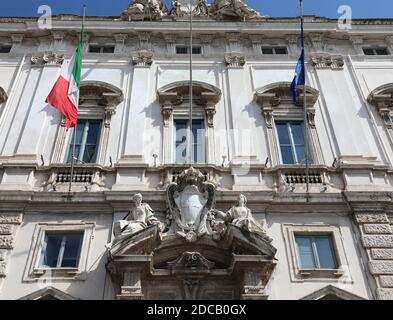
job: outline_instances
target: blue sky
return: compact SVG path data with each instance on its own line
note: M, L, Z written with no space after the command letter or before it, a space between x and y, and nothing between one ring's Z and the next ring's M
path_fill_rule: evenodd
M68 13L81 14L83 2L88 5L88 15L98 15L119 16L121 12L128 4L130 0L1 0L3 3L1 7L0 16L36 16L38 7L44 4L51 6L53 14ZM304 0L304 12L308 15L316 15L337 18L340 16L337 12L338 7L342 5L347 5L351 6L354 18L393 18L393 0ZM285 17L298 15L298 0L246 0L249 5L256 9L262 14ZM171 0L163 0L168 4Z

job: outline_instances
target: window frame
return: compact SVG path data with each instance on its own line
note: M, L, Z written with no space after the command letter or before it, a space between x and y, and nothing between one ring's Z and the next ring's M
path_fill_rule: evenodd
M90 43L87 47L87 53L92 54L114 54L116 49L116 45L114 44L104 44ZM92 47L100 48L99 52L92 52L90 51ZM109 48L110 46L111 50L113 47L113 52L104 52L105 48Z
M345 251L340 226L331 224L321 224L317 225L313 224L282 224L282 230L284 237L286 253L290 268L289 269L290 277L292 282L314 282L323 281L347 283L353 283L353 279L350 270L347 266L349 265ZM330 235L331 237L331 242L336 264L336 268L332 269L312 269L302 268L296 241L295 236L297 235L323 236Z
M85 115L87 116L82 116L78 119L78 123L80 121L98 121L100 122L100 126L99 133L97 137L96 149L97 149L95 162L89 162L85 163L79 159L81 157L79 153L78 159L75 164L91 165L98 164L98 159L100 159L100 155L102 142L103 130L103 119L102 119L98 117L91 116ZM68 162L72 146L72 141L75 128L75 126L73 129L69 131L66 143L67 148L65 154L64 158L64 162L65 164L69 164L72 162ZM87 137L88 133L84 132L83 135L86 135L85 140L85 149L86 147ZM83 138L82 136L82 140L83 142ZM81 146L83 145L82 143ZM83 154L82 157L83 159Z
M43 243L41 247L41 255L39 261L39 268L46 269L52 269L57 268L55 269L74 268L78 268L80 262L80 258L82 246L84 231L82 232L45 232L45 234L43 238ZM75 267L63 267L61 266L64 260L64 253L66 245L66 242L67 236L72 235L77 235L75 234L79 234L81 237L78 251L76 260L77 262ZM55 235L60 236L62 237L61 242L57 258L57 265L56 267L52 267L44 265L43 263L45 251L47 250L47 246L48 242L47 240L48 236L52 236Z
M201 146L203 162L194 162L194 154L192 155L193 161L193 163L198 164L205 164L207 163L206 150L206 140L207 130L206 121L205 117L196 115L197 116L193 116L193 122L199 120L202 122L203 126L203 131L202 146ZM187 124L187 129L188 127L189 117L184 115L174 115L172 122L173 126L173 143L172 141L173 149L173 163L179 165L185 163L181 163L177 162L176 155L176 135L177 131L176 126L176 121L181 121L182 120L186 122ZM186 149L186 159L188 159L189 155L188 148ZM193 140L193 147L192 154L194 151L194 146L195 142ZM188 147L188 143L187 142L187 146Z
M261 51L262 55L276 55L283 56L288 55L288 48L285 46L280 46L276 45L278 46L261 46ZM263 53L264 49L267 49L272 50L272 53ZM277 53L278 48L279 49L285 49L285 53Z
M333 235L328 233L326 234L321 233L317 234L312 234L296 233L296 231L294 235L296 244L298 261L300 267L305 270L312 269L310 270L316 269L320 270L325 269L337 269L337 260L336 253L333 242L332 236ZM325 268L321 267L320 258L320 254L317 248L315 240L317 238L324 238L322 237L328 238L329 242L329 248L330 248L333 259L334 264L335 268ZM299 247L297 240L298 237L310 238L311 242L311 246L314 264L314 268L307 268L302 265L301 257Z
M280 164L283 165L291 166L298 165L302 165L305 163L299 162L297 160L296 145L292 134L292 130L287 131L290 133L289 137L291 146L292 156L295 161L294 163L290 164L284 164L283 157L281 149L281 145L277 126L277 123L282 123L286 122L288 127L288 123L295 122L302 123L303 135L303 139L304 145L303 143L304 153L305 151L305 147L306 147L305 143L304 130L304 121L303 119L291 118L285 118L275 117L274 120L274 126L276 138L280 160ZM312 151L309 145L309 150L308 155L309 159L309 163L313 164L313 160Z
M178 55L189 55L190 46L188 45L176 45L175 48L175 54ZM199 53L195 53L193 52L193 56L196 55L202 55L203 53L203 49L201 45L193 45L193 51L194 51L195 48L199 48L200 50L200 52ZM186 49L186 52L184 53L178 53L178 49L180 49L181 48Z
M94 235L95 222L77 222L73 223L38 223L34 231L32 244L27 263L29 267L26 269L23 280L27 282L46 281L47 279L63 281L66 280L86 280L87 264L89 258L91 247L91 242ZM57 234L71 233L83 233L80 248L79 259L77 267L57 267L53 268L41 265L42 254L45 243L45 238L47 234Z
M364 55L367 56L389 56L391 54L389 49L387 48L389 47L381 47L375 46L377 47L363 47L362 50ZM386 54L379 54L378 55L377 50L382 50L380 49L386 50ZM366 55L365 50L372 50L373 52L373 54L367 54Z

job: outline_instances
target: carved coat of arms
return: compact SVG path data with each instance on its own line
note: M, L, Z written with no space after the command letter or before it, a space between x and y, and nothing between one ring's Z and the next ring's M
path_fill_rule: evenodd
M168 186L167 193L170 214L171 226L173 232L185 238L191 242L196 241L197 238L205 234L213 234L212 225L212 221L214 217L211 213L211 209L213 208L215 192L215 187L212 183L206 182L205 176L199 171L191 167L178 176L175 182Z

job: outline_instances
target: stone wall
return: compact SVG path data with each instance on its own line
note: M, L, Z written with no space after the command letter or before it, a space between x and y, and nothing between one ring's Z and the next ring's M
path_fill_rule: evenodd
M377 288L376 295L379 300L389 300L393 299L393 238L392 217L384 213L356 213L355 217L361 231L362 243L367 253L369 270L376 282Z

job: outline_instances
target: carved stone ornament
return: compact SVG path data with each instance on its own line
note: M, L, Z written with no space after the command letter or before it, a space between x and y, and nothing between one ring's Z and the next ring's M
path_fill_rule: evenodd
M0 104L5 103L7 101L8 97L7 93L5 91L1 86L0 88Z
M148 51L137 51L139 52L135 52L132 56L132 61L134 66L141 67L149 67L152 65L153 61L153 53Z
M315 68L326 69L338 70L342 70L345 64L343 55L334 55L327 53L316 53L311 55L310 59L311 63Z
M227 53L229 54L225 54L224 59L227 66L228 67L236 68L240 68L244 66L246 61L245 56L244 54L240 53Z
M168 262L168 266L172 273L180 273L185 272L189 273L191 269L195 273L199 272L200 273L208 272L214 267L215 263L208 260L201 254L198 252L184 252L181 256L174 261Z
M215 186L209 182L205 182L205 176L199 171L191 167L179 175L174 183L171 183L167 189L167 201L169 206L171 225L171 231L176 234L184 238L189 242L194 242L200 237L206 234L212 236L215 232L213 224L214 218L210 212L214 204L215 190Z
M57 64L62 64L65 58L64 54L60 54L52 52L53 51L49 51L42 54L38 54L32 55L31 59L31 63L34 65L38 65Z
M393 129L393 123L392 119L393 109L393 84L386 84L372 91L367 99L369 103L375 107L380 115L385 125L389 129Z
M133 21L134 20L160 20L164 14L164 12L166 9L162 1L160 0L136 0L129 5L127 9L123 12L122 17L123 20Z
M97 81L82 81L80 87L80 105L97 105L105 107L105 113L110 113L108 114L113 115L115 111L114 107L120 104L124 100L124 96L121 90L114 86L105 82Z

